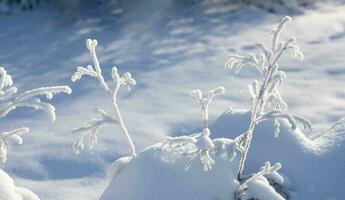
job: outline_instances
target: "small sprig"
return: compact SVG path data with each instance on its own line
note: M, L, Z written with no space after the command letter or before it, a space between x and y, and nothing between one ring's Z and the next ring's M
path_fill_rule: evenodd
M3 101L10 98L17 92L17 88L13 86L13 82L12 78L3 67L0 67L0 101Z
M215 146L210 138L210 131L208 127L208 115L209 105L212 101L214 97L224 93L225 91L224 87L218 87L212 90L209 90L206 97L203 97L202 93L199 89L195 90L193 90L191 94L196 100L200 106L202 111L203 117L203 130L202 134L198 139L197 137L196 145L197 151L199 154L201 163L203 164L204 171L208 171L212 169L212 167L215 163L211 156L209 155L209 151Z
M76 154L79 154L81 150L83 150L85 146L86 138L89 134L88 142L89 150L92 150L97 143L98 141L98 137L97 135L99 130L106 125L111 124L118 124L118 121L109 115L103 110L101 109L97 109L96 111L96 115L87 122L81 127L76 129L71 133L76 134L80 135L79 136L77 140L73 143L73 149Z
M203 97L201 90L197 89L192 91L191 94L196 100L197 102L200 106L202 111L203 117L203 129L209 128L208 127L208 111L209 105L212 101L214 97L224 93L225 91L224 87L218 87L212 90L209 90L206 97Z
M111 99L116 116L116 123L119 125L126 137L131 149L131 155L136 157L136 150L132 139L128 132L123 120L122 115L119 109L117 102L117 94L121 86L127 86L129 91L136 83L131 74L127 72L122 75L118 74L118 70L115 66L112 69L111 75L114 85L110 87L106 82L103 77L102 72L98 59L96 52L96 47L98 44L97 40L93 39L86 39L86 46L88 50L93 62L93 66L89 65L86 67L77 67L77 70L70 79L74 82L79 80L85 75L96 78L103 89L106 93ZM84 138L83 134L81 134L77 141L73 143L73 148L77 153L84 148L83 142ZM97 138L95 133L93 138ZM94 139L90 141L98 141Z
M0 133L0 159L2 163L5 163L7 161L7 157L8 141L12 140L13 141L18 144L22 144L23 142L21 135L30 131L29 130L27 127L23 127L21 128L7 132L4 132Z
M4 117L10 112L18 107L31 107L36 109L45 111L49 116L52 122L54 122L56 118L55 109L55 107L51 104L43 101L37 96L42 96L42 95L46 96L48 100L52 99L54 94L60 93L64 93L71 94L71 89L67 86L55 86L51 87L43 87L31 90L26 91L23 93L19 95L11 101L9 101L0 105L0 118ZM12 96L16 93L14 92L13 91ZM7 98L8 99L11 97Z
M114 92L118 93L117 92L118 88L122 85L123 85L128 87L128 91L130 91L132 87L136 85L136 82L134 78L133 80L131 73L127 72L125 73L121 76L119 75L117 67L113 67L112 69L112 73L111 75L114 82L116 86Z
M312 127L312 125L310 121L300 117L291 115L283 112L284 111L278 110L271 110L273 111L266 112L262 114L257 118L256 122L257 124L261 122L269 119L273 119L274 121L275 133L275 137L277 137L279 136L280 128L279 130L280 124L279 119L285 119L290 123L291 127L291 129L295 130L297 127L297 123L298 123L302 124L305 129L311 131Z
M10 112L18 107L31 107L40 110L42 110L49 114L51 121L55 121L56 116L55 115L55 107L49 103L43 101L38 97L43 95L47 97L49 100L53 98L53 95L60 93L64 93L71 94L71 89L67 86L57 86L36 88L36 89L26 91L20 94L15 97L17 93L17 88L13 86L13 82L11 77L3 67L0 67L0 118L4 117Z

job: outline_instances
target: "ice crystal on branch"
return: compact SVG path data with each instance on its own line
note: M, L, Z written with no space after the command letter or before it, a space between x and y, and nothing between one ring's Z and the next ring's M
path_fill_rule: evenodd
M71 89L67 86L63 86L43 87L29 90L17 95L17 88L13 85L13 81L11 77L3 67L0 67L0 119L6 116L10 112L14 110L19 107L29 107L45 111L49 115L50 119L54 122L56 118L55 107L51 104L47 102L42 101L39 97L44 95L49 100L53 98L53 95L60 93L64 93L71 94ZM4 164L7 160L7 151L9 143L7 142L12 140L18 144L22 144L23 142L21 135L25 133L29 132L29 128L24 127L12 131L0 133L0 159Z
M96 52L96 47L98 43L96 39L86 39L86 46L93 61L93 65L89 65L86 67L77 67L77 70L70 79L74 82L80 80L84 75L96 78L102 88L111 99L113 107L115 112L116 118L111 117L102 110L98 110L99 114L101 115L100 118L93 118L82 127L75 130L74 132L79 134L78 140L73 143L73 150L77 153L84 149L84 140L87 133L90 133L90 142L89 147L92 149L97 142L97 135L98 131L103 125L111 123L115 123L119 125L122 131L126 137L128 142L131 149L131 156L136 156L136 150L132 139L124 123L117 101L117 94L121 86L126 86L130 90L132 86L136 85L136 81L133 79L131 74L127 72L122 75L118 74L118 69L115 67L112 68L111 76L114 84L110 87L106 82L102 74L102 70L100 66Z
M239 150L243 151L240 165L238 179L240 180L246 158L254 130L257 124L265 120L271 119L274 121L275 135L278 138L280 124L279 120L286 119L291 125L293 129L297 128L297 123L301 123L304 128L310 129L311 125L309 121L302 118L285 113L287 105L280 92L279 87L286 77L286 75L279 67L278 61L286 51L290 51L292 56L302 61L304 57L298 45L296 45L296 39L291 38L286 41L280 41L280 33L286 24L291 21L291 17L288 16L283 18L279 24L272 32L272 43L270 48L268 48L263 44L259 44L257 45L259 52L255 54L250 54L246 56L234 55L230 55L225 65L225 69L234 69L238 73L243 68L247 66L254 66L260 73L263 76L261 81L254 80L253 84L248 86L251 99L251 120L248 130L235 140Z

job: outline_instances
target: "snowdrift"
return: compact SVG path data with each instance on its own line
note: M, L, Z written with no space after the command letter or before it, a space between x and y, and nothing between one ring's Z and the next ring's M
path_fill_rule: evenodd
M213 167L211 171L206 172L204 171L199 159L192 160L193 156L188 153L188 146L180 151L167 151L162 144L157 144L144 150L122 170L120 174L113 179L101 198L101 200L113 200L117 199L128 200L144 200L148 199L153 200L187 199L194 200L207 200L214 199L221 200L226 199L234 193L239 184L236 180L236 174L238 163L237 158L230 161L228 157L231 151L232 141L225 139L217 142L224 143L224 149L215 153L211 154L216 163ZM186 171L186 167L191 164L190 168Z
M166 151L163 144L157 144L144 150L122 170L120 174L116 175L102 196L100 200L113 200L117 199L130 200L166 200L185 199L208 200L212 199L223 200L230 200L238 186L236 175L239 158L238 154L232 162L224 158L230 156L232 140L220 139L226 146L223 151L212 154L216 163L212 170L208 172L204 172L198 159L193 160L191 167L188 171L185 170L192 157L186 153L187 149L180 151ZM258 126L254 134L253 145L249 153L245 173L255 173L267 160L273 163L280 162L283 167L281 172L289 177L291 184L291 188L298 196L291 199L307 200L314 199L343 199L345 182L345 170L340 166L345 166L345 120L342 119L319 137L313 140L308 139L300 129L293 130L282 120L280 137L274 138L273 121L264 122ZM214 139L225 137L234 138L247 129L250 113L244 110L235 110L231 109L217 119L212 129Z
M345 171L343 167L345 164L345 119L341 119L328 130L324 132L317 138L313 140L308 139L302 131L297 128L294 132L287 123L282 122L280 134L278 138L274 138L273 121L267 121L260 124L255 131L250 151L249 149L245 174L255 172L264 162L269 161L273 163L278 162L282 164L281 172L289 177L291 184L291 189L296 192L299 200L322 199L344 199L345 193L344 189L345 185ZM250 117L250 113L244 110L236 110L230 109L218 118L212 128L214 137L227 137L234 138L247 129Z
M13 181L10 176L0 169L0 199L3 200L39 200L39 199L34 193L29 190L25 188L18 187L14 185Z

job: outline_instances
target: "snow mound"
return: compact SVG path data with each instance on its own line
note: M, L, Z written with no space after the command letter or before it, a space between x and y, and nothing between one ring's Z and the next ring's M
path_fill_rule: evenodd
M28 189L15 186L11 177L3 171L0 168L0 200L39 200L38 196L29 190Z
M279 138L274 137L273 121L267 121L260 124L256 129L254 134L251 148L249 152L245 169L245 174L253 173L264 163L268 161L273 163L280 162L282 166L281 172L289 177L291 184L291 189L296 192L299 200L320 199L344 199L345 193L344 187L345 185L345 171L343 167L345 163L345 119L341 119L328 130L324 132L317 138L312 140L306 137L300 129L292 130L289 124L282 121L280 128L281 130ZM248 126L250 115L249 111L230 109L218 118L212 128L213 137L225 137L234 138L245 131Z
M216 151L209 152L216 162L211 171L205 172L201 163L190 151L191 150L188 146L181 148L170 150L165 149L164 144L157 144L147 148L140 153L137 157L130 161L127 165L112 181L109 186L103 194L100 200L113 200L117 199L128 200L142 200L146 199L155 200L167 200L186 199L187 196L189 199L206 200L214 199L221 200L228 200L235 192L239 185L236 179L236 172L238 169L238 159L229 159L233 151L233 140L223 139L214 140L215 146L221 147Z
M208 200L212 199L223 200L232 199L239 186L236 177L238 169L239 155L234 156L233 140L223 138L235 138L246 130L248 126L250 115L249 111L231 109L217 119L211 130L213 138L222 138L212 140L217 150L210 152L215 164L210 171L205 172L199 159L192 155L189 147L166 149L164 144L156 144L144 150L135 159L125 159L124 163L120 158L120 170L112 180L110 184L103 194L100 200L113 200L117 199L130 200L162 200L189 199ZM281 121L279 138L274 137L273 121L266 121L257 126L254 135L252 146L248 155L245 174L255 173L266 161L283 164L281 172L289 178L286 184L282 176L267 177L289 188L289 199L293 200L328 199L342 199L345 194L343 188L345 184L345 172L341 166L345 166L345 120L342 119L314 140L309 139L299 128L293 130L287 122ZM264 199L282 199L272 188L266 178L261 177L250 183L247 195L248 199L254 197Z

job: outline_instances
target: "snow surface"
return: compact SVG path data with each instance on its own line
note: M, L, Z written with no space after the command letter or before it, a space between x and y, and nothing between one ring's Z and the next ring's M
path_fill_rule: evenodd
M4 171L0 170L0 199L3 200L39 200L39 199L34 193L29 190L25 188L15 186L11 177L7 174Z
M102 20L97 12L79 13L81 17L71 18L63 16L47 5L38 7L34 12L18 12L0 19L1 34L0 64L4 66L12 76L18 87L24 90L46 85L69 84L74 92L69 96L59 96L52 101L57 108L57 118L55 124L51 124L44 114L22 109L12 113L5 119L0 121L1 130L10 130L17 127L26 126L30 127L31 132L23 138L25 143L10 150L7 164L0 167L14 179L16 183L32 190L42 199L63 200L69 199L78 200L98 199L109 183L106 173L108 166L118 158L129 154L127 143L117 127L110 126L100 131L99 143L93 151L74 156L71 147L73 139L70 133L93 115L93 109L100 107L111 111L111 106L102 91L97 91L98 86L90 80L83 80L77 84L71 83L70 78L77 66L89 64L91 61L84 45L85 38L97 38L100 46L99 57L102 66L110 81L111 67L115 65L122 71L130 71L138 83L131 93L120 91L118 100L130 133L138 150L155 143L163 141L166 135L183 135L201 130L201 112L189 94L192 89L200 88L203 92L223 84L227 92L215 100L210 108L210 123L231 106L238 108L248 108L249 100L246 86L256 77L255 72L248 69L238 76L230 72L225 72L223 68L228 53L241 53L254 50L254 44L259 41L268 42L269 32L281 19L282 15L271 14L252 8L241 8L219 1L208 1L202 5L189 7L181 0L179 5L170 1L137 0L133 3L127 2L113 19ZM288 156L297 159L290 159L291 164L282 162L283 166L282 171L290 176L289 169L303 175L308 168L319 175L312 177L306 195L321 193L313 181L321 181L320 185L344 180L345 172L333 173L332 170L344 166L344 156L332 157L341 152L342 140L324 139L311 140L320 136L324 138L341 137L341 135L323 134L326 129L345 115L344 69L345 57L345 6L341 4L321 4L294 17L294 22L288 26L284 35L295 35L305 55L305 60L302 64L287 58L283 59L281 65L287 73L287 79L281 89L289 107L289 112L306 118L314 122L314 133L296 134L299 139L291 137L293 147L281 146L285 152L292 152ZM250 151L249 157L258 161L249 160L246 170L250 172L257 171L265 161L263 157L253 158L254 151ZM332 160L325 169L308 163L317 163L312 157L327 161ZM307 179L300 183L292 175L290 184L298 191ZM324 196L328 198L334 196L329 194L333 189L329 187ZM309 160L301 160L305 154L311 155ZM322 146L319 154L313 151ZM341 189L343 183L335 187ZM271 150L267 156L275 153ZM280 140L284 137L283 131Z
M249 150L245 172L250 173L255 172L264 162L269 161L272 163L279 162L282 164L281 172L287 176L291 182L291 189L297 194L299 199L342 199L345 194L343 189L345 185L344 172L344 168L338 166L344 166L345 162L344 153L345 155L345 119L342 119L329 129L321 134L319 137L312 140L306 137L300 129L292 130L287 122L281 125L281 132L278 138L274 138L273 121L268 121L264 122L257 127L254 133L251 149ZM247 129L250 117L250 113L244 110L229 110L217 119L213 127L214 137L222 137L226 136L235 137Z
M345 184L344 169L338 166L344 166L345 160L345 119L342 119L331 128L323 133L317 138L313 140L308 139L300 129L292 130L290 124L283 120L281 126L281 133L278 138L274 137L274 124L272 120L264 122L256 128L247 162L248 167L244 172L248 174L256 172L266 161L282 163L283 169L279 171L286 175L290 180L285 184L293 193L292 199L341 199L345 194L343 188ZM186 157L162 150L160 143L144 151L127 165L118 176L114 178L100 200L125 199L131 200L138 199L182 199L186 198L197 199L214 199L225 200L230 198L237 189L236 178L239 157L238 153L233 162L225 162L216 158L214 168L208 172L204 172L199 164L198 168L192 168L186 172L182 169L187 165ZM249 124L250 112L243 110L235 110L231 109L217 119L212 129L213 137L235 137L247 130ZM276 194L264 177L259 178L248 184L247 199L254 198L269 200L283 200L281 196ZM279 177L277 183L283 184L282 177Z
M239 185L236 179L236 172L238 169L238 158L230 161L229 156L232 141L226 141L224 149L213 153L212 155L216 163L210 171L205 172L199 159L193 159L193 154L188 154L188 147L178 151L174 150L165 150L164 144L157 144L144 150L125 167L120 174L111 181L110 185L102 195L101 200L126 199L126 200L147 199L155 200L168 199L190 199L207 200L214 199L225 200L232 196L235 192ZM186 168L192 160L192 166L186 171Z

